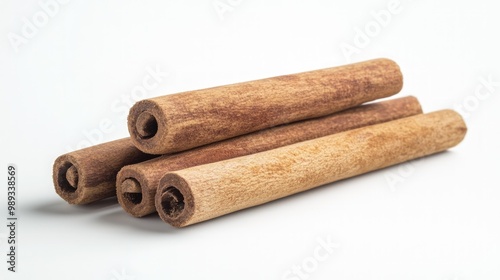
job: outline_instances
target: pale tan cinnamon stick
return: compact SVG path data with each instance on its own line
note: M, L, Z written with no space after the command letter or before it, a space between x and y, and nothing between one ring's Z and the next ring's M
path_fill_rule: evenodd
M155 199L156 207L162 219L174 226L182 227L207 220L236 211L261 204L332 182L445 150L458 144L465 137L466 127L460 115L450 109L423 115L419 115L327 136L259 153L181 170L169 173L162 178Z
M56 192L65 200L71 204L85 204L117 195L115 185L116 175L123 166L151 159L156 156L146 154L137 149L128 138L118 140L112 141L72 152L59 156L55 161L53 167L53 180Z
M360 127L393 120L422 113L418 100L414 97L405 97L386 101L364 105L323 117L280 126L241 136L171 155L166 155L147 161L123 167L117 176L116 184L118 200L120 204L127 212L136 217L140 217L156 212L154 198L160 179L168 172L255 153L343 131Z
M133 142L142 151L153 154L164 154L181 151L237 136L282 124L323 116L359 105L363 103L392 95L401 90L403 81L401 72L397 64L389 59L377 59L369 61L338 67L319 70L224 86L169 95L139 101L131 108L128 119L128 128Z

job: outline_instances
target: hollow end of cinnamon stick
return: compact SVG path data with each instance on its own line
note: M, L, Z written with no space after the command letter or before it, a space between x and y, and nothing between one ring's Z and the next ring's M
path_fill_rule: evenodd
M157 156L143 153L134 146L128 137L100 144L68 153L60 156L55 161L53 167L53 180L56 193L71 204L87 204L116 195L116 175L122 167L151 159Z
M161 154L161 152L153 152L157 150L158 143L168 133L167 129L166 119L162 113L161 109L153 102L149 100L143 100L136 103L130 110L128 117L128 127L132 142L140 150L146 153Z
M78 188L78 169L71 160L70 158L66 157L62 157L57 160L54 167L57 171L56 173L57 175L55 179L58 192L67 193L75 193Z
M151 189L152 185L156 186L146 174L136 169L132 166L126 166L120 170L121 171L117 174L116 187L116 193L118 202L127 213L135 217L143 217L155 212L154 199L157 188Z
M133 178L129 178L122 182L122 186L123 190L122 191L125 198L131 203L135 205L140 204L142 200L142 190L139 182Z
M158 129L158 123L156 119L151 113L145 111L140 114L139 114L137 118L135 127L138 134L141 139L147 139L153 137L157 133Z
M190 219L194 212L195 205L194 204L194 200L188 183L182 178L170 172L161 179L158 190L155 197L155 202L160 218L164 221L176 227L183 227Z
M114 195L114 190L111 188L87 188L84 183L90 175L86 174L85 170L79 165L79 161L74 157L68 154L64 154L56 159L53 166L53 180L56 193L69 203L72 204L85 204L104 198L110 197ZM106 181L101 185L105 187Z

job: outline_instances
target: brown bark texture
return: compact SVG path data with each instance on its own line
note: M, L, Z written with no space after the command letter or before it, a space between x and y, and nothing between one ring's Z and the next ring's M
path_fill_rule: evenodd
M202 165L168 173L161 180L155 199L156 207L162 219L173 226L182 227L200 222L243 209L281 198L332 182L443 151L456 145L464 138L467 128L461 116L452 110L443 110L427 114L422 114L388 122L360 128L286 146L272 150L209 164Z
M128 137L75 151L59 156L55 161L53 167L53 180L56 192L60 196L70 204L85 204L89 203L116 195L116 176L118 172L123 166L132 164L151 159L156 156L143 153L134 146Z
M140 217L156 212L154 199L160 180L166 173L190 167L219 161L264 151L348 130L423 113L419 103L415 97L410 96L381 102L364 105L322 117L279 126L244 135L175 154L165 155L148 161L126 166L118 173L116 182L118 200L121 206L132 216Z
M129 110L128 127L133 143L142 151L153 154L166 154L185 150L275 126L302 120L324 116L371 101L393 95L401 90L403 83L402 75L398 65L389 59L377 59L368 61L337 67L253 81L169 95L139 101Z

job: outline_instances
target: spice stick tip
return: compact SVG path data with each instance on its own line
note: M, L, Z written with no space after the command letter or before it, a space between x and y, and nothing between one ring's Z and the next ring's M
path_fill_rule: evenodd
M155 136L158 130L158 124L156 118L150 113L145 111L145 112L140 113L138 117L137 118L135 126L137 132L140 138L145 139L151 138Z
M121 187L123 195L124 199L125 198L134 204L138 204L141 203L142 199L142 189L139 182L134 178L127 178L122 182Z
M77 168L73 165L69 167L66 172L66 179L69 184L69 186L76 189L78 185L78 172Z
M180 215L184 209L184 198L181 192L177 188L170 186L164 190L161 195L161 207L164 213L170 217L174 218Z

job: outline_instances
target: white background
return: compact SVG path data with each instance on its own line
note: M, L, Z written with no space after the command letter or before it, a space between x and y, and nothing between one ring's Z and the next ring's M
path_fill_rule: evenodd
M282 1L246 0L154 1L72 1L52 7L46 12L37 1L1 1L0 19L1 168L5 169L0 190L0 210L6 218L6 166L14 162L19 169L18 176L18 273L7 272L6 225L0 226L1 250L0 279L7 279L208 279L432 279L441 280L500 279L500 190L498 180L500 161L499 107L500 103L500 42L498 32L500 22L498 1L402 1L383 24L375 22L375 15L388 8L389 0L366 1L290 0ZM379 57L388 57L400 64L406 81L401 95L416 95L427 112L447 108L461 109L469 128L466 139L458 146L444 153L325 186L308 192L182 229L173 228L155 216L139 219L128 216L113 199L86 206L70 206L55 194L51 176L52 163L57 156L90 143L103 142L127 136L126 115L132 102L142 98L340 65ZM150 69L163 71L155 88L142 94L138 90ZM338 246L321 261L313 259L321 240L332 239ZM300 267L304 275L286 274L295 266ZM369 35L363 42L359 31L367 28ZM342 49L348 45L356 52L347 55ZM492 80L488 89L482 80Z

